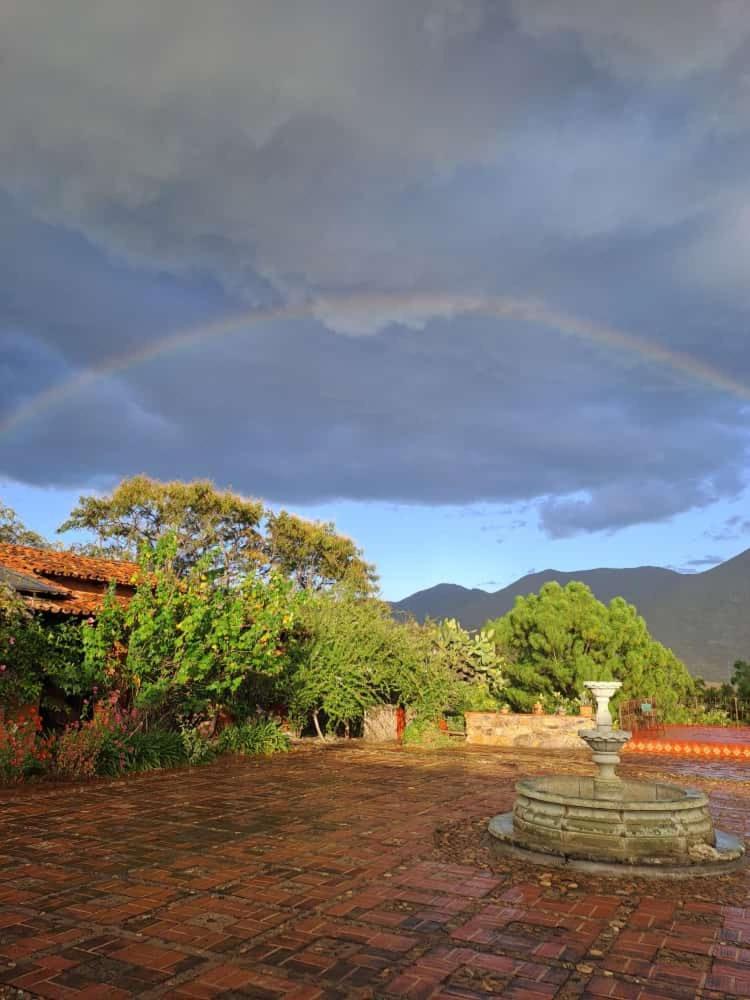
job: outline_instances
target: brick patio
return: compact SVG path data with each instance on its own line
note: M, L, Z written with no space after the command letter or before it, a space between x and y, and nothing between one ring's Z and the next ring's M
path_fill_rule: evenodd
M499 996L521 1000L582 997L652 1000L664 998L750 997L750 875L745 871L711 883L629 885L577 873L554 873L516 863L486 868L481 861L447 856L437 833L511 807L514 780L521 774L588 770L585 756L479 749L427 752L334 745L325 749L308 747L272 759L225 760L204 768L141 776L126 781L0 790L0 996L210 998L214 996L301 999L350 997L467 998ZM631 757L622 773L675 778L708 791L717 824L735 833L750 835L750 765Z

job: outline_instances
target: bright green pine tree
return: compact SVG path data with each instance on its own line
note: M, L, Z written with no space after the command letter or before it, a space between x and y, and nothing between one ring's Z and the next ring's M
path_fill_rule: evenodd
M504 671L507 682L505 696L514 708L527 711L538 698L552 698L557 693L568 700L581 696L585 680L616 679L624 682L620 698L655 698L667 717L692 692L693 682L685 667L671 651L652 638L642 617L622 598L615 598L608 606L597 600L589 588L580 582L572 582L564 587L552 582L543 586L539 593L517 598L514 608L504 616L488 625L508 659Z

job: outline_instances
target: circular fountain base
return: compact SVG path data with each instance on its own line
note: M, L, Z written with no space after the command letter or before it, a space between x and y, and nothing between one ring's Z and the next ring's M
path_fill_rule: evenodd
M727 870L740 864L745 852L743 843L737 838L714 830L708 809L708 800L703 793L667 784L638 781L601 781L594 778L546 777L521 780L516 786L517 798L513 812L494 817L489 823L489 831L500 849L522 854L530 860L545 864L558 863L602 870L604 866L622 872L625 867L633 873L698 875Z

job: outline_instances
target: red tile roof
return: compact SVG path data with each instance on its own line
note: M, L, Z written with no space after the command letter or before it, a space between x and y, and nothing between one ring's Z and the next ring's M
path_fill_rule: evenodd
M31 547L0 543L0 567L53 588L57 593L40 595L16 580L16 588L30 608L57 613L80 615L95 614L101 606L110 583L116 583L116 597L123 603L127 603L134 590L135 580L139 570L138 564L77 555L67 551L37 549Z

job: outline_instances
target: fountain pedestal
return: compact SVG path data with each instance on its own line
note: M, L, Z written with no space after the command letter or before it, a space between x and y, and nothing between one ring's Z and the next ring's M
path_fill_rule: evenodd
M609 700L621 686L621 682L585 682L584 686L592 693L597 707L595 720L597 728L579 730L579 736L588 744L598 771L594 781L595 797L600 798L616 799L622 795L622 780L616 775L616 768L620 762L620 755L623 745L633 736L629 731L615 730L609 708Z
M608 702L621 685L617 682L587 682L597 704L596 728L578 731L590 749L597 769L595 777L549 777L524 779L516 785L517 796L513 812L493 817L488 828L499 848L512 851L539 863L573 864L580 867L610 865L647 875L660 872L676 875L708 874L740 863L745 853L744 843L734 836L715 831L709 814L707 797L701 792L661 783L622 780L616 772L622 748L632 734L613 728Z

